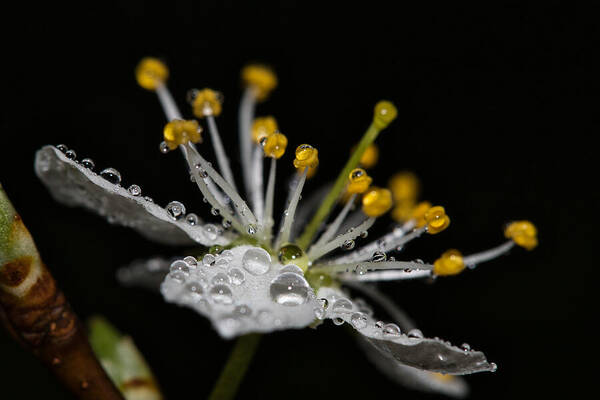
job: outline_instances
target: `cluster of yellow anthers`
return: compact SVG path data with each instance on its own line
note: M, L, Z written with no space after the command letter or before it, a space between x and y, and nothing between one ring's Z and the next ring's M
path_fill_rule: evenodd
M362 150L359 163L360 167L350 171L342 197L342 201L346 202L358 195L362 195L362 212L370 218L379 217L392 209L392 218L401 223L411 222L418 233L436 234L446 229L451 222L443 206L434 206L426 201L417 203L420 186L417 177L409 172L402 172L393 176L389 182L389 189L371 186L372 179L365 170L372 167L377 163L379 151L376 145L372 143ZM264 157L280 159L286 151L288 140L286 136L279 131L277 122L273 116L255 118L251 127L252 140L263 148ZM202 129L195 120L185 120L174 118L164 127L165 148L172 150L189 142L200 143ZM242 70L242 79L258 101L264 101L277 84L277 77L269 68L259 65L249 65ZM144 89L160 91L168 77L168 68L160 61L153 58L146 58L141 61L136 70L137 81ZM222 95L211 89L193 90L189 99L195 116L199 118L220 115L222 108ZM515 244L530 250L537 246L537 232L535 227L530 221L517 221L508 225L504 235ZM293 166L306 178L313 177L319 163L317 149L307 144L302 144L296 148ZM444 253L433 265L433 275L452 275L460 273L466 267L465 258L458 250L452 249ZM380 101L375 108L373 124L377 129L383 129L397 116L397 109L388 101ZM478 261L487 260L508 250L511 246L506 246L501 249L494 249L466 258L473 264Z

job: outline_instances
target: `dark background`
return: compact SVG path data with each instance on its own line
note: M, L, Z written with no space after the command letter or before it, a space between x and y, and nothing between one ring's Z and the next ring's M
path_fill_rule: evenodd
M592 322L597 318L593 274L596 268L597 182L592 161L598 150L590 142L598 127L589 115L598 108L597 63L597 25L585 16L590 12L560 3L441 7L426 3L422 9L365 2L358 11L342 6L331 13L289 2L264 8L235 7L232 2L150 5L137 1L117 5L104 2L76 7L28 7L4 11L0 180L34 236L43 257L81 318L102 313L123 331L131 334L151 365L168 399L203 398L209 393L232 344L220 339L203 317L164 302L160 296L141 290L118 287L114 271L133 260L159 254L177 254L177 250L150 243L125 228L111 226L95 215L55 203L33 172L33 155L41 145L64 143L76 150L79 158L92 157L100 169L111 165L123 173L124 186L135 182L161 205L176 199L207 216L177 154L162 155L157 151L164 119L155 95L136 86L133 70L138 60L145 55L163 56L172 70L169 85L185 115L192 115L183 98L188 88L209 86L225 94L224 112L218 121L225 143L237 161L237 107L240 95L239 69L248 61L260 60L274 66L281 82L271 98L257 109L259 114L274 114L290 140L290 150L303 141L318 146L322 163L317 177L306 186L308 191L333 178L371 119L373 105L382 97L397 103L400 117L379 138L381 161L371 174L383 185L395 170L413 169L423 181L423 198L445 205L453 221L448 232L411 244L399 258L433 260L449 247L457 247L466 254L502 243L502 224L513 219L531 218L539 228L540 246L531 253L518 248L511 255L432 285L421 282L385 283L380 287L413 316L427 336L440 336L458 344L467 341L499 365L498 372L468 376L473 398L550 398L581 393L592 384L595 365ZM322 399L332 395L349 398L391 395L407 398L438 398L399 388L374 369L345 331L328 323L316 330L288 331L266 336L240 390L240 398ZM68 398L44 368L0 331L0 378L2 398Z

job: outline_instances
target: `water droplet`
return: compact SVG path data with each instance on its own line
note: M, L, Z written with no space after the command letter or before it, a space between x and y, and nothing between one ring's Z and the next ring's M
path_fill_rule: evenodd
M383 330L385 334L390 335L400 335L401 331L399 327L395 324L393 323L389 323L385 325L384 324Z
M342 248L345 250L351 250L355 247L355 243L354 240L350 239L348 240L347 240L342 244Z
M219 210L213 207L211 209L211 214L214 216L218 216L220 214Z
M353 310L353 305L351 301L347 299L343 298L342 298L335 301L332 306L332 311L335 313L348 313Z
M289 264L280 269L280 273L283 273L288 272L297 274L301 276L303 276L304 275L303 270L299 267L293 264Z
M214 255L210 254L205 254L202 260L202 261L205 266L210 266L214 265L216 259Z
M144 196L144 199L149 202L153 203L154 202L152 198L148 196Z
M384 252L380 251L377 251L373 253L371 260L371 262L383 262L387 260L387 256Z
M246 305L238 305L234 310L232 314L235 316L240 317L249 317L251 316L252 312L251 308Z
M460 348L465 351L470 351L471 349L470 345L468 343L465 343L461 344Z
M333 323L338 326L342 325L345 322L344 319L337 317L336 317L332 319Z
M201 299L204 292L204 291L201 284L200 283L195 281L190 281L192 282L187 283L184 288L184 295L190 300L195 302Z
M491 363L490 364L491 368L491 372L496 372L497 370L497 364L493 362Z
M413 338L417 338L421 339L425 337L424 336L421 330L414 328L416 329L412 329L407 333L408 337Z
M199 220L198 216L196 214L192 213L186 215L186 221L189 225L193 226L195 226L198 224Z
M189 274L189 267L187 263L185 261L181 260L175 260L170 266L170 270L171 272L176 271L180 271L186 274L186 275Z
M227 305L233 303L233 295L231 290L228 286L223 284L219 284L212 287L209 292L212 299L215 303Z
M66 151L65 155L68 159L75 160L77 156L75 151L73 150L70 150Z
M186 256L183 260L188 266L193 267L197 267L197 261L196 257L192 256Z
M261 248L251 248L245 252L242 258L242 262L243 268L253 275L262 275L269 271L271 263L271 258L268 252Z
M325 318L327 311L328 305L329 303L327 299L323 298L317 300L317 301L318 306L314 309L315 317L321 320Z
M251 224L250 223L247 227L247 233L250 235L254 235L257 231L257 229L255 225Z
M89 158L86 158L82 160L81 163L85 168L92 170L95 168L95 164L93 160Z
M245 276L242 270L236 267L232 267L228 270L228 274L231 279L231 283L234 285L239 285L243 284L245 280Z
M424 261L421 259L416 259L412 262L419 264L424 264Z
M357 329L364 329L367 325L368 318L365 314L359 312L352 314L352 315L350 319L352 325Z
M360 264L355 267L355 273L359 275L363 275L366 274L367 270L367 269L364 265Z
M227 285L231 283L231 280L229 276L224 273L218 273L216 274L215 274L211 281L213 285L223 285L227 284Z
M223 250L220 254L220 258L226 259L229 263L230 262L234 259L234 255L232 251L230 250Z
M375 327L379 329L383 329L384 325L384 322L382 321L378 321L375 323Z
M170 150L166 142L164 141L162 141L159 145L159 151L163 154L165 154L169 152Z
M140 186L134 184L134 185L129 186L128 191L131 195L136 196L140 196L141 194L141 190Z
M215 267L226 268L229 266L230 261L227 260L229 259L223 258L219 256L216 260L215 263Z
M218 237L218 232L216 226L212 224L205 224L203 228L205 236L210 240L214 240Z
M209 176L207 172L203 169L202 170L201 164L196 164L195 167L195 169L200 177L204 179L205 179Z
M113 184L117 185L120 184L121 180L121 175L116 169L112 168L106 168L100 172L100 176L101 176L106 180Z
M185 206L180 202L176 201L171 201L173 202L168 203L165 209L168 213L172 219L177 220L183 218L185 214L186 210Z
M363 239L368 237L368 232L366 231L364 231L360 233L360 237L363 238Z
M396 261L395 257L394 256L390 256L388 261L392 262Z
M184 282L186 278L184 273L181 271L177 270L169 273L169 278L174 281L178 283L182 283Z
M63 153L66 153L68 150L67 146L63 144L59 144L55 146L57 149Z
M308 282L301 276L294 273L286 272L278 276L271 282L270 291L271 297L276 303L287 306L296 306L305 303L309 296L309 292L310 288Z
M228 229L232 226L232 222L230 220L224 219L223 218L222 223L223 228Z

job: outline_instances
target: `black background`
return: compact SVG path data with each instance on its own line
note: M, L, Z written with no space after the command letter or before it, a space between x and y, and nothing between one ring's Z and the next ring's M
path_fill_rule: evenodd
M177 153L162 156L157 150L164 119L155 95L136 86L132 71L140 58L147 55L164 57L171 69L170 87L186 116L191 114L183 99L188 88L209 86L225 94L224 112L217 121L231 156L237 160L237 107L240 96L239 70L247 61L259 60L274 66L281 84L257 113L276 115L293 148L304 141L320 148L320 174L306 185L308 191L333 178L371 119L373 105L382 97L396 102L400 117L378 139L382 159L371 175L383 185L395 170L412 169L423 180L423 198L445 205L453 221L448 232L411 244L400 258L433 260L449 247L457 247L467 254L502 242L502 224L513 219L531 218L539 228L540 245L533 253L517 249L509 256L431 285L422 282L384 283L380 287L413 316L427 336L440 336L458 344L466 341L500 366L498 372L469 376L473 398L550 398L581 393L591 385L596 362L588 341L598 336L591 323L597 316L592 273L596 267L597 184L592 159L598 152L591 141L598 129L590 114L598 108L597 63L597 28L586 11L554 1L535 5L444 6L428 3L421 8L365 2L355 11L342 4L333 12L292 2L263 8L234 6L232 2L150 5L137 1L117 5L104 2L74 7L27 7L3 12L3 64L0 179L35 238L44 259L81 318L100 312L133 338L147 358L169 399L206 397L232 345L217 336L206 319L143 290L120 288L114 277L116 268L133 260L159 254L177 254L177 250L150 243L125 228L111 226L95 215L55 203L33 172L33 155L41 145L63 143L76 150L79 158L92 157L99 168L113 166L123 173L124 185L136 183L160 204L179 199L191 210L207 215ZM328 323L316 330L288 331L266 336L240 390L240 398L322 399L332 395L349 398L392 395L407 398L437 398L397 387L374 369L344 330ZM0 377L2 398L68 398L43 368L0 331ZM281 165L291 164L291 151Z

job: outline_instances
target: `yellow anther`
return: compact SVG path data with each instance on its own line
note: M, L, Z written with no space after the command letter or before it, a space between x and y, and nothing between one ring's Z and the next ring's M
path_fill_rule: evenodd
M462 255L458 250L453 249L447 251L439 258L434 262L433 272L435 276L436 275L442 276L455 275L461 272L465 267Z
M196 117L201 118L211 115L217 116L221 113L222 109L222 100L223 102L222 94L218 92L211 89L205 88L194 93L195 96L192 104L193 112Z
M413 204L418 196L419 190L419 183L418 179L414 173L406 171L400 172L393 175L389 182L389 187L392 192L393 196L395 202L402 202L409 201Z
M506 227L505 232L505 237L511 239L518 245L528 250L532 250L534 248L538 245L537 234L537 230L535 226L529 221L524 220L522 221L516 221L511 223Z
M397 110L395 106L391 102L387 101L381 101L376 104L374 112L374 118L373 122L377 128L382 129L386 127L396 118L397 114Z
M165 125L164 132L164 139L170 150L175 150L178 146L188 142L197 143L202 141L201 135L202 129L195 120L173 120Z
M256 100L262 101L266 99L271 91L277 86L277 78L274 72L267 66L256 64L251 64L243 68L242 73L242 81L249 87L253 87L255 91Z
M427 221L425 219L426 214L433 205L427 201L423 201L415 206L412 211L411 219L414 219L416 222L416 226L420 228L426 225Z
M278 159L282 157L286 149L288 142L287 137L279 132L276 132L262 138L261 142L265 155L265 156L273 158Z
M357 194L364 193L368 189L372 182L372 178L368 176L365 170L360 168L356 168L350 172L349 177L349 183L347 187L347 192L353 194Z
M138 84L142 87L149 90L155 90L158 86L162 84L167 80L169 73L167 66L163 62L156 58L146 57L140 61L136 68L135 73Z
M403 202L396 202L392 211L391 215L394 220L398 222L406 222L412 218L414 214L415 206L414 202L405 201ZM423 222L424 227L425 222Z
M275 118L271 116L261 117L255 119L253 123L252 130L252 137L255 143L260 143L261 139L273 133L278 130L278 126Z
M428 233L432 234L436 234L444 230L449 226L450 222L449 216L445 213L445 209L441 206L432 207L425 213L424 218L427 224L427 229Z
M308 144L304 144L299 146L298 146L295 152L295 158L293 164L298 169L303 169L307 167L312 168L317 167L319 163L318 156L318 150L312 146Z
M379 157L379 152L378 147L374 144L370 144L365 150L361 157L359 162L362 167L367 169L371 168L376 165Z
M370 217L378 217L384 214L391 208L392 204L392 194L388 189L373 187L363 195L362 200L362 209L365 214Z

